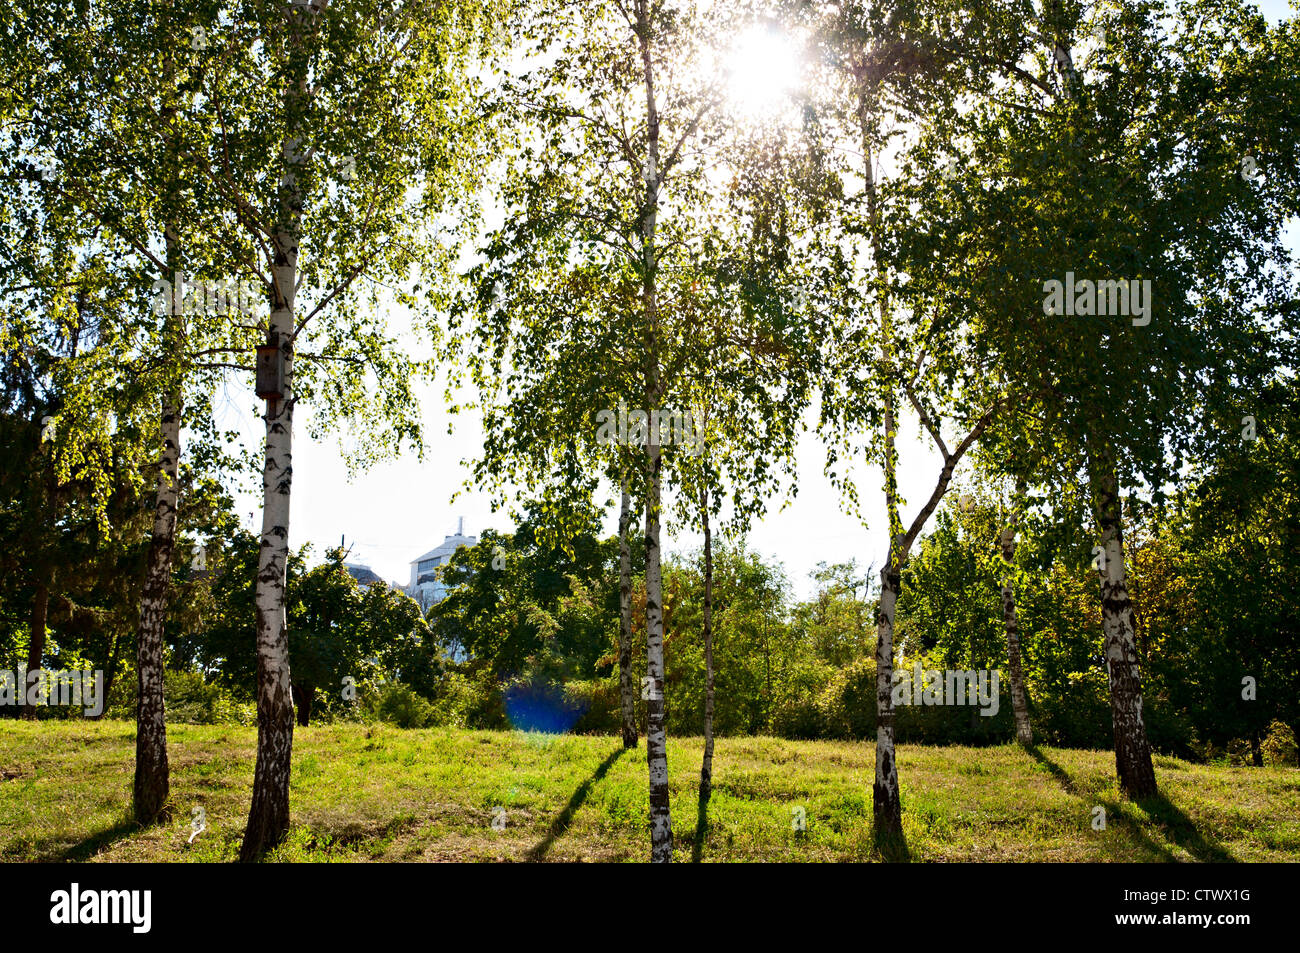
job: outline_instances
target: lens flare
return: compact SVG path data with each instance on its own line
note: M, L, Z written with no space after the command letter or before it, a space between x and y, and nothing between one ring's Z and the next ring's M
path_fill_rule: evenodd
M747 115L763 118L771 117L790 105L790 95L799 83L802 65L795 38L771 26L753 26L738 35L727 57L728 93L734 108Z

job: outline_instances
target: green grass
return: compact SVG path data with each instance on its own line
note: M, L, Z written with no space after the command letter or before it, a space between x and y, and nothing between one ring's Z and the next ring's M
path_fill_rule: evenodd
M295 732L290 837L269 859L292 861L641 861L648 857L645 745L623 754L618 739L442 729L412 731L348 724L299 729ZM1196 765L1163 756L1156 760L1161 797L1140 804L1120 800L1109 751L905 746L898 751L907 849L913 861L1268 861L1300 859L1300 769ZM239 727L176 725L168 727L173 809L169 820L142 830L130 820L135 725L115 721L5 722L0 738L0 861L232 861L237 854L252 784L256 731ZM828 861L880 859L871 834L872 744L844 742L797 742L763 737L718 739L708 830L698 850L703 861ZM676 858L688 861L695 852L700 738L670 739L669 754ZM189 843L193 807L206 811L207 828ZM1093 830L1093 807L1106 808L1106 830ZM806 811L807 831L793 830L794 808ZM491 827L496 807L505 810L505 830Z

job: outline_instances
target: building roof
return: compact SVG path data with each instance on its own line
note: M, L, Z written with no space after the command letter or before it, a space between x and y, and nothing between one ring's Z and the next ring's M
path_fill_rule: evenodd
M382 578L372 571L369 567L344 563L344 568L360 585L365 586L386 582Z
M412 565L437 557L450 556L461 546L474 546L477 542L477 537L458 534L446 536L444 543L411 561Z

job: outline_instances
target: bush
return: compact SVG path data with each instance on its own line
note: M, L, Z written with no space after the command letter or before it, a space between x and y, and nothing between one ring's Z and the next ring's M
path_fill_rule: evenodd
M169 722L197 724L233 724L248 725L257 724L256 704L237 699L229 689L214 683L207 683L201 674L194 672L168 672L164 676L166 715Z
M1069 674L1066 678L1049 684L1030 684L1031 718L1036 742L1059 747L1105 749L1113 745L1112 721L1107 678L1104 670L1092 669L1086 672Z
M378 686L377 691L365 693L367 711L379 720L403 728L423 728L434 719L435 712L434 707L407 685L400 682L388 682Z
M1153 697L1144 699L1143 717L1149 742L1154 752L1171 755L1186 760L1195 760L1196 751L1190 740L1195 737L1194 727L1186 713L1173 710L1163 699Z
M500 729L508 726L500 692L489 670L483 669L476 672L450 671L441 679L433 703L432 723L439 726L485 729Z
M771 717L772 730L778 737L805 740L815 740L829 736L822 709L815 697L790 695L782 699L773 710Z
M830 736L819 700L838 671L826 663L811 661L796 665L784 680L778 684L769 720L770 731L780 737L814 740Z
M874 659L863 658L856 661L837 672L823 692L817 703L827 737L859 740L874 737L876 728L876 668Z
M620 688L617 675L611 679L598 679L568 682L563 686L566 704L581 711L581 715L571 728L572 732L582 734L603 734L616 735L621 733L622 717Z
M876 667L873 659L861 659L834 674L813 708L809 702L794 695L777 710L773 726L775 732L784 737L812 738L816 737L857 740L874 738L877 724ZM901 744L970 745L975 746L1002 743L1014 738L1014 718L1009 684L1000 675L998 690L998 709L995 715L984 715L980 705L945 705L899 704L895 706L895 740ZM922 660L923 670L948 670L934 658ZM899 658L894 672L909 670L915 661Z
M255 725L257 720L255 702L216 682L208 682L200 672L179 670L164 670L165 717L169 724L236 725ZM111 705L105 712L105 717L135 720L139 692L135 670L126 670L119 674L113 685Z
M1293 731L1279 720L1275 720L1270 725L1262 746L1265 763L1271 765L1297 767L1299 755L1298 746L1300 740Z

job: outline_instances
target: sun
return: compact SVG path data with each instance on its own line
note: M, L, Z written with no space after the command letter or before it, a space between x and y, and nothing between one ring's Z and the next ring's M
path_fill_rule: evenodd
M755 25L738 34L727 52L725 60L729 100L738 112L756 118L770 118L789 107L791 94L800 83L802 65L797 38L770 25Z

